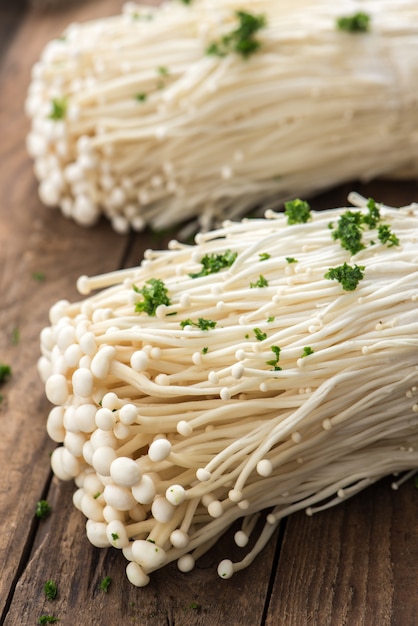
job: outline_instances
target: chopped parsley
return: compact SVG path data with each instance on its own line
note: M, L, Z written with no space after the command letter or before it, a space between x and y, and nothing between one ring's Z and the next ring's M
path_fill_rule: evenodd
M13 345L18 345L20 341L20 332L19 328L15 327L12 331L12 335L11 340Z
M169 75L169 71L167 67L165 66L159 66L157 69L158 74L161 76L165 77Z
M378 228L378 238L383 245L387 243L389 247L398 246L399 244L399 239L391 230L388 224L381 224Z
M380 211L374 199L369 197L367 204L368 214L363 217L363 221L368 225L370 229L376 228L377 225L381 219Z
M351 16L342 16L337 19L337 28L342 31L353 33L366 32L369 30L370 24L370 16L363 12L358 12Z
M269 285L268 281L264 276L260 274L258 280L254 283L251 282L250 284L250 288L263 288L268 286Z
M68 103L66 96L61 98L55 98L51 100L51 111L49 115L49 118L56 121L59 120L64 119L66 115Z
M41 615L38 620L38 624L44 624L55 623L59 621L60 621L59 618L56 617L51 615Z
M212 320L202 318L198 318L198 322L194 322L190 319L187 319L180 322L180 326L184 329L187 326L193 326L197 327L202 330L206 331L210 329L212 329L216 327L217 322Z
M352 254L356 254L365 247L362 241L363 230L362 225L364 222L364 215L360 212L347 211L339 217L337 227L333 228L332 236L334 240L339 240L342 247L347 250Z
M56 598L58 591L57 584L52 580L47 580L44 585L43 588L44 592L46 596L49 600L53 600Z
M266 364L272 366L276 372L282 369L279 365L278 367L279 360L280 358L281 348L277 346L272 346L271 349L275 357L274 359L266 361Z
M208 55L223 57L230 53L234 52L241 55L242 57L247 58L257 51L261 45L260 41L255 38L256 33L266 25L266 20L264 15L253 15L244 11L236 11L235 14L239 22L237 27L214 42L210 44L206 51Z
M204 354L207 354L208 352L208 347L206 346L204 347L203 347L201 351L203 355Z
M35 281L40 282L46 281L45 280L45 276L44 272L40 271L36 271L32 273L32 277Z
M274 321L275 319L275 317L274 316L270 316L267 318L267 322L270 323Z
M6 364L0 363L0 383L4 383L11 375L12 371L10 366Z
M265 253L259 253L259 260L262 261L267 260L271 258L271 255L269 253L263 252Z
M168 291L163 281L159 279L152 278L147 280L144 286L139 290L134 284L133 288L135 292L140 294L144 297L143 301L137 302L135 305L135 311L139 313L144 312L151 316L156 316L156 310L161 304L169 306L171 302L168 296Z
M223 269L231 266L237 257L237 253L232 251L229 249L224 252L225 253L215 254L217 253L204 255L201 260L202 268L199 273L190 273L188 277L195 278L206 276L215 273L217 273Z
M37 518L44 519L49 516L52 510L52 508L46 500L41 500L37 502L36 506L35 515Z
M345 291L354 291L364 276L364 266L356 266L358 265L351 266L345 263L343 265L329 269L324 276L324 278L332 280L337 280L342 286Z
M311 211L309 203L300 199L295 199L290 201L285 202L285 210L284 212L287 218L287 221L289 225L301 223L305 223L311 219Z
M102 591L106 593L108 592L112 580L110 576L106 576L101 580L99 588Z
M147 98L147 94L144 92L140 92L135 95L135 99L139 102L145 102Z
M309 346L305 346L303 349L302 353L301 358L303 358L314 353L314 350Z
M98 499L101 495L101 492L96 492L93 497L94 499Z
M287 263L291 264L299 262L293 257L287 257L285 258L287 262Z
M260 341L262 341L266 339L268 335L259 328L254 328L253 331L257 340Z
M111 536L113 541L117 541L119 538L119 534L117 533L111 533Z

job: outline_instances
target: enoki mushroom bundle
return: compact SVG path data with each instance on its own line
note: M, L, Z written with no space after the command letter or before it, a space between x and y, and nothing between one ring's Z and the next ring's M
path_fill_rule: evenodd
M62 37L48 43L33 71L26 107L32 125L26 145L33 159L42 201L84 225L92 225L104 213L118 232L145 227L164 228L185 220L198 221L201 229L246 214L255 207L276 208L286 199L307 194L346 181L388 175L417 175L418 4L413 0L333 0L280 0L194 0L188 4L174 0L158 8L128 3L121 15L68 26Z
M238 518L243 520L235 539L245 552L240 562L232 563L227 554L219 565L219 575L226 578L250 563L268 541L281 518L304 508L308 514L333 506L386 475L418 468L418 207L414 205L396 210L353 195L349 199L358 206L314 212L302 201L290 202L285 213L268 212L265 218L224 223L219 229L197 235L195 246L172 241L166 251L147 251L139 267L94 277L80 277L78 287L85 298L78 302L59 301L50 311L50 326L42 330L39 371L53 407L47 421L48 434L61 445L52 454L52 467L58 478L76 481L74 504L87 518L87 536L94 545L119 547L128 560L127 576L134 585L147 585L151 571L176 560L181 571L190 571L196 562ZM260 511L267 512L265 527L246 556L245 548Z

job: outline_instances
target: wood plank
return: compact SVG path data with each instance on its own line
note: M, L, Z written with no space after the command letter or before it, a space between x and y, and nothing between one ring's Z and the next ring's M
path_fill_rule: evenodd
M418 603L416 592L416 582L418 574L418 532L416 522L418 511L418 495L412 481L395 491L391 490L389 478L340 505L309 518L302 511L289 520L281 550L277 573L265 626L297 626L301 624L375 626L413 626L416 622Z
M0 525L7 530L0 535L0 617L6 609L14 583L29 547L32 535L35 505L45 489L50 477L49 458L51 443L45 432L45 420L49 409L36 370L36 362L39 355L39 332L48 322L48 309L58 298L75 298L75 279L87 270L92 273L115 269L123 258L127 239L116 235L104 221L94 230L84 230L67 221L56 211L44 208L39 201L31 162L26 153L25 144L28 123L23 114L23 105L31 68L45 42L55 36L74 14L68 9L60 13L60 19L34 13L25 19L1 67L0 80L0 125L2 132L0 147L0 329L0 361L12 365L13 375L1 391L4 398L0 408L2 435L0 442L0 458L8 460L2 466L2 479L0 489ZM42 272L46 279L39 283L33 277L34 272ZM116 2L104 2L108 10L117 6ZM21 338L15 346L17 330Z

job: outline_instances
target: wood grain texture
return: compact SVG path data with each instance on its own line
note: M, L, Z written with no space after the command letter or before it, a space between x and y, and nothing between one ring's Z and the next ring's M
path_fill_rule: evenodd
M95 229L85 230L40 204L31 163L25 151L25 138L29 125L22 112L31 69L45 43L61 33L69 22L113 14L120 10L121 0L97 1L61 4L59 8L21 13L19 27L15 10L10 38L1 41L0 81L0 362L12 364L13 376L0 390L4 400L0 405L0 528L0 625L19 626L35 624L41 614L55 614L63 626L118 626L123 623L144 626L213 626L224 623L233 626L415 626L418 603L415 589L418 578L418 495L411 482L394 493L387 479L339 506L308 519L302 512L291 517L250 567L227 581L220 580L215 571L219 559L238 556L240 550L232 545L232 529L199 563L191 574L181 574L174 563L153 574L149 587L137 590L125 578L126 559L116 549L100 550L90 545L85 535L85 519L72 505L73 484L51 479L49 455L54 446L44 431L49 406L36 370L40 331L48 322L48 308L59 299L79 299L74 285L79 274L93 274L139 263L146 247L163 248L175 233L156 236L148 232L134 236L117 236L104 219ZM413 182L376 181L368 184L353 182L312 198L312 207L318 209L345 204L348 192L354 190L396 206L418 199L418 184ZM50 517L40 522L34 516L36 502L45 496L54 508ZM56 579L60 590L56 601L47 601L41 588L48 578ZM101 579L109 575L113 579L107 594L99 589ZM35 280L34 273L43 273L45 280Z

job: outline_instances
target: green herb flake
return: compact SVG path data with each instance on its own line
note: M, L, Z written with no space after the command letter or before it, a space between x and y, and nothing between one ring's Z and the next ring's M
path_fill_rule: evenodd
M95 493L93 497L94 499L98 499L101 495L101 492L96 492L98 493Z
M301 358L305 358L305 357L310 355L314 353L314 350L309 346L305 346L303 349L302 353Z
M260 41L255 38L256 33L261 29L266 26L266 20L264 15L253 15L244 11L236 11L235 15L238 20L238 26L229 33L224 35L209 45L206 51L207 54L222 57L234 52L241 55L243 58L247 58L257 51L258 51L261 45Z
M268 335L259 328L254 328L253 331L257 340L260 341L262 341L266 339Z
M99 587L99 589L105 593L107 593L111 584L112 580L110 576L105 576L101 581Z
M273 367L275 371L280 371L282 368L278 365L280 358L281 348L277 346L272 346L271 349L273 353L275 356L275 358L270 360L266 361L266 364L271 366Z
M201 351L203 355L204 354L207 354L208 352L208 347L206 346L204 347L203 347Z
M286 257L285 259L288 264L293 264L299 262L293 257Z
M285 208L284 212L287 218L287 221L289 225L297 224L301 223L305 223L311 219L311 211L310 206L307 202L300 199L295 199L290 201L285 202Z
M57 584L52 580L47 580L44 585L43 588L45 595L48 599L49 600L53 600L57 597L58 589Z
M364 276L364 266L356 266L358 265L351 266L345 263L343 265L329 269L324 276L324 278L332 280L337 280L342 286L345 291L354 291Z
M113 541L117 541L119 538L119 537L118 533L111 533L111 536Z
M367 204L368 214L363 217L363 221L368 225L370 229L375 228L381 219L380 211L374 199L369 197Z
M135 100L137 100L139 102L145 102L147 99L147 94L144 92L140 92L135 95Z
M11 375L12 374L12 370L10 366L6 364L0 363L0 384L5 382Z
M270 323L274 321L275 319L275 317L274 316L270 316L267 318L267 322Z
M332 236L334 240L339 240L342 247L347 250L353 255L357 253L365 247L362 241L363 230L362 225L364 221L364 215L360 212L347 211L340 216L336 227L333 229Z
M32 279L38 282L44 282L46 277L45 276L44 272L40 271L36 271L32 273Z
M157 73L161 76L165 77L169 75L169 69L165 66L159 66L157 69Z
M41 500L37 502L35 512L35 516L40 519L44 519L49 516L52 510L52 508L49 503L45 500Z
M152 278L147 280L144 286L139 290L134 284L133 288L135 292L140 294L144 297L143 301L137 302L135 305L135 311L139 313L144 312L151 316L156 316L156 310L161 304L169 306L171 302L168 296L168 291L163 281L159 279Z
M66 96L61 98L55 98L51 100L51 111L49 115L49 118L56 121L64 119L66 115L68 103Z
M180 322L180 326L184 329L187 326L194 326L199 328L200 330L207 331L210 329L214 329L216 326L217 322L212 320L202 318L198 318L197 322L192 321L191 319L187 319Z
M339 30L351 33L358 33L365 32L369 31L371 19L369 15L363 12L358 12L351 16L343 16L338 18L336 23Z
M223 269L231 266L237 257L237 253L232 251L229 249L223 253L219 254L208 254L202 257L201 262L202 267L201 271L197 273L193 273L189 274L189 277L194 278L205 276L212 274L217 273Z
M38 620L38 624L44 624L55 623L61 620L58 618L52 615L47 615L43 614L45 615L40 616Z
M388 247L399 246L400 244L398 237L391 231L389 225L385 224L381 224L378 228L378 237L379 241L383 244L388 244Z
M264 261L270 259L271 257L272 256L268 253L264 252L265 253L259 253L259 259L260 261Z
M263 275L259 275L259 276L258 280L254 283L251 282L250 284L250 288L263 288L268 286L269 285L268 281Z
M12 331L11 342L12 340L12 345L18 345L20 341L20 332L19 328L15 327Z

